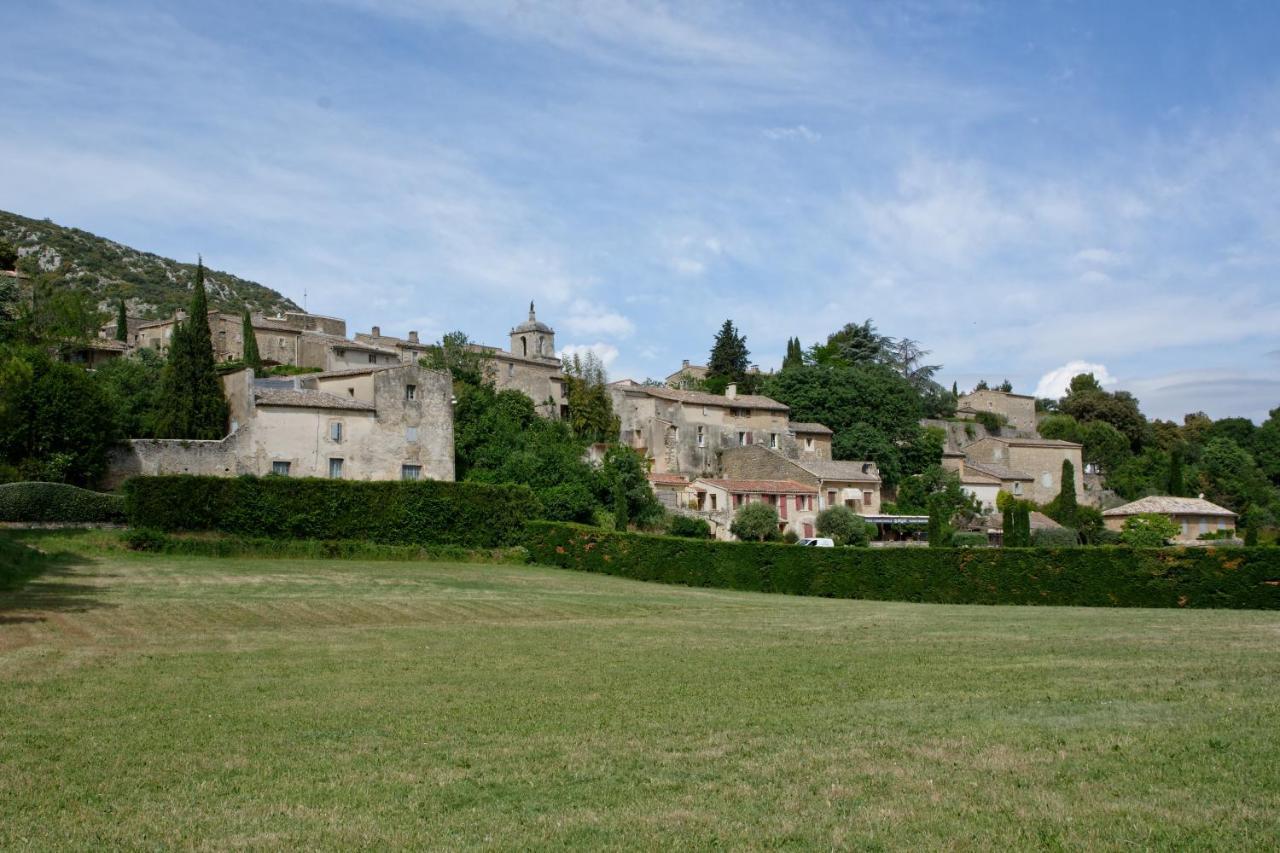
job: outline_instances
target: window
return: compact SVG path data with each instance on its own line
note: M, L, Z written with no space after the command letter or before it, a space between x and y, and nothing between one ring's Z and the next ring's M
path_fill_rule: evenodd
M416 398L416 385L410 384L405 386L405 401L414 401Z
M778 435L775 433L770 433L769 440L769 447L772 449L778 449Z
M796 495L794 500L795 502L795 508L798 512L804 509L804 496Z
M1041 478L1042 485L1046 488L1052 487L1053 483L1053 475L1049 472L1043 472Z
M329 478L334 479L341 479L343 472L343 459L339 458L329 458Z
M272 461L272 474L274 475L286 477L290 475L291 463L288 461Z
M737 435L738 437L738 442L739 446L744 446L748 443L747 438L747 433L743 431L739 431Z
M421 465L407 464L403 464L401 471L401 480L417 480L421 479Z
M278 345L282 350L285 346L285 338L281 337L279 338L278 339Z
M1209 532L1209 519L1202 517L1199 522L1199 532L1202 534Z
M712 511L717 510L717 504L718 502L716 494L712 493L710 496L710 507Z
M805 437L805 450L810 451L814 451L814 439L811 437Z
M1015 482L1013 485L1013 492L1014 496L1021 495L1023 492L1022 482Z
M514 376L514 363L508 363L507 368L507 375L509 379Z
M699 425L696 429L696 439L697 447L701 448L705 446L705 427Z
M747 417L750 413L749 409L736 408L732 407L728 410L731 417Z
M418 428L411 426L406 428L405 437L406 442L411 443L416 443L418 440Z
M742 507L742 494L734 494L732 498L734 508Z
M873 493L870 491L866 491L864 490L862 494L863 496L863 503L864 507L872 504L873 498Z
M334 421L330 423L330 439L336 443L341 443L343 436L343 429L341 421Z
M344 358L346 354L344 349L339 348L334 350L335 356L339 358Z
M373 353L369 353L367 357L369 364L377 364L377 355Z
M348 392L350 397L354 398L355 396L355 391L354 387L348 387Z
M837 499L837 494L835 490L828 490L827 495L827 506L832 507L836 505Z

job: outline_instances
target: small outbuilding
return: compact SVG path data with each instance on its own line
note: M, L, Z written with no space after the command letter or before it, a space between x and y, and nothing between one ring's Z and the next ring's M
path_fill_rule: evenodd
M1126 519L1137 515L1152 513L1168 516L1180 529L1175 541L1182 543L1195 543L1202 534L1229 530L1234 532L1238 515L1233 512L1206 500L1201 496L1197 498L1166 496L1150 496L1102 512L1107 529L1118 531L1122 529Z

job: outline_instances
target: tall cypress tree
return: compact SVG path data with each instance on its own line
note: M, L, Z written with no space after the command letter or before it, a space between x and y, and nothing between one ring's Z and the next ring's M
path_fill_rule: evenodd
M745 378L749 365L749 351L746 346L746 337L739 334L732 320L726 320L715 339L708 363L708 376L713 377L722 377L731 382L740 382Z
M1078 504L1074 484L1074 466L1072 461L1063 459L1060 491L1055 501L1055 520L1067 527L1074 529L1078 526Z
M1011 503L1007 503L1002 512L1002 521L1003 543L1004 547L1016 547L1017 543L1017 535L1015 527L1014 512L1014 505Z
M789 338L787 344L786 354L782 363L781 370L786 370L803 366L803 351L798 337L794 338Z
M1026 501L1020 501L1016 504L1015 517L1015 521L1018 532L1018 547L1029 547L1031 543L1030 512L1030 504Z
M1169 479L1169 495L1174 496L1182 496L1185 491L1185 487L1182 464L1182 455L1180 450L1175 447L1171 452L1170 456Z
M167 362L161 380L161 408L157 415L157 432L160 437L187 439L220 439L225 435L228 415L228 406L215 365L208 319L208 307L202 259L198 263L189 314L186 321L176 324L171 340Z
M126 308L123 300L118 300L118 306L115 339L118 341L127 342L128 338L128 329Z
M262 371L262 361L252 324L250 312L246 306L243 315L243 328L242 332L243 342L243 363L257 371Z

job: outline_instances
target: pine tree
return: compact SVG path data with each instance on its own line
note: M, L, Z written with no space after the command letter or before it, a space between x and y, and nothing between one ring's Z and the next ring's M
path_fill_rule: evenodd
M959 397L958 390L958 386L957 382L953 381L953 385L951 391L953 397Z
M1185 491L1185 487L1182 464L1182 456L1181 452L1178 448L1174 448L1170 454L1169 481L1168 489L1171 496L1182 496Z
M741 382L745 378L749 365L749 351L746 346L746 338L739 333L732 320L726 320L715 339L708 363L708 377L722 377L730 382Z
M257 372L262 370L262 361L249 310L246 306L243 316L243 355L242 360L245 365Z
M115 339L118 341L127 342L128 338L128 328L126 308L123 300L118 300L118 306Z
M228 415L228 406L215 365L208 319L208 307L202 260L198 263L188 319L175 325L160 389L161 408L157 415L157 432L160 437L201 440L221 439L225 434Z

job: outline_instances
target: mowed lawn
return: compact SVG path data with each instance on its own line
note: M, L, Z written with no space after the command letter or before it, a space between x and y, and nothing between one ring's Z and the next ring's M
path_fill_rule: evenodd
M176 558L102 553L80 558L17 593L0 594L0 848L199 847L203 848L580 847L1274 848L1280 844L1280 613L968 607L825 600L680 588L533 567L407 563Z

